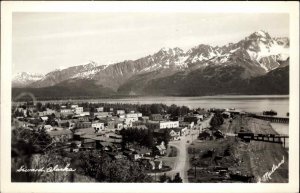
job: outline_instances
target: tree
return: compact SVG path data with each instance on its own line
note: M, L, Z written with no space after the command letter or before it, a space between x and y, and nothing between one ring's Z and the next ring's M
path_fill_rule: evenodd
M179 173L176 173L176 174L173 180L172 179L172 183L182 183L182 178L181 178Z
M152 148L154 145L154 139L153 132L150 130L148 130L146 135L144 137L142 141L142 144L150 148Z
M37 108L38 112L41 112L42 111L42 107L43 107L42 103L38 102L36 104L36 110Z
M52 140L46 131L42 130L39 132L33 131L26 129L19 128L12 130L12 146L11 150L12 160L12 181L19 181L28 182L37 181L41 179L32 172L27 172L23 174L15 171L23 165L27 168L35 168L32 167L34 155L38 155L38 153L42 154L46 152L46 147L50 147ZM45 160L49 160L48 158Z
M223 117L221 113L215 113L213 117L210 122L210 124L213 128L218 126L222 125L224 121Z
M98 152L82 152L78 159L80 162L80 168L83 168L84 174L97 179L97 181L102 182L151 182L152 178L146 174L145 168L137 162L132 162L128 160L124 159L118 160L114 160L108 156L105 152L100 153Z
M170 182L171 180L171 178L170 177L166 175L166 174L165 172L162 176L161 175L159 179L161 183L162 182Z
M170 133L168 129L165 129L163 135L162 141L164 141L167 146L171 138Z

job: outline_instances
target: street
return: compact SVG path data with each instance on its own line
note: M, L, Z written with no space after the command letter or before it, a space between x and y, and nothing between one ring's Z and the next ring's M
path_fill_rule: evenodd
M176 161L172 170L168 172L166 172L167 175L173 178L174 177L176 173L180 173L180 177L182 178L184 184L188 182L188 178L187 171L189 168L188 152L187 151L189 145L198 137L199 133L200 132L199 127L195 127L198 128L194 130L190 130L189 134L186 137L185 135L181 137L181 140L177 141L173 141L169 142L169 146L172 146L176 148L177 150L177 154ZM209 125L210 120L212 117L211 115L210 117L202 122L200 123L204 125Z

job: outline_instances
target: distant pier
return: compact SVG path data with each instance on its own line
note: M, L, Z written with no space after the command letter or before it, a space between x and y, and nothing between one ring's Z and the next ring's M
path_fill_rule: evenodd
M267 121L269 121L275 123L284 123L288 124L289 122L289 118L287 117L280 117L266 116L254 114L250 114L247 116L251 117L264 120Z
M279 143L283 144L284 148L286 145L285 145L286 143L286 138L290 138L289 137L288 135L274 135L270 134L268 135L258 134L253 136L253 140L260 141L271 142L275 143Z

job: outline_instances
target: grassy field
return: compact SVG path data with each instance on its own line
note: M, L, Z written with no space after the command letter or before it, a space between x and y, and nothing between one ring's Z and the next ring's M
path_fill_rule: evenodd
M228 171L235 172L233 171L239 172L244 175L254 176L252 182L256 182L260 176L260 178L267 172L272 171L273 164L278 165L284 158L284 162L271 176L268 182L279 182L283 183L288 182L288 162L289 158L287 150L283 148L282 144L258 141L252 141L248 143L243 142L239 139L234 137L227 137L224 139L200 141L201 140L196 140L193 145L190 145L188 151L191 164L193 166L188 173L190 182L237 182L237 181L229 178L228 175L221 175L213 169L216 167L223 167L228 168ZM276 134L268 122L262 120L246 117L244 118L238 117L230 123L227 119L219 129L225 133L231 133L238 132L241 127L248 129L257 134ZM209 154L213 151L213 155ZM196 179L195 176L195 170L196 172Z

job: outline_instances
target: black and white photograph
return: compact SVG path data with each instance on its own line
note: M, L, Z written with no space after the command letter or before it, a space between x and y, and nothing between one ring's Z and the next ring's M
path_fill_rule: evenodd
M190 11L172 11L172 5L164 7L169 11L139 10L123 10L114 3L111 10L76 11L72 10L46 11L14 11L10 13L10 64L1 62L2 74L4 65L9 68L5 87L8 87L10 104L1 105L1 120L7 122L10 127L5 127L10 146L8 150L9 164L5 166L9 174L10 183L38 184L43 183L91 183L95 184L118 183L156 183L212 184L275 184L287 185L296 178L291 178L299 153L297 137L291 132L299 132L299 125L294 125L299 105L295 85L299 79L299 63L299 48L296 41L300 32L292 27L297 19L292 11L281 11L237 12L197 11L197 5ZM295 7L299 7L299 3L289 2L278 2L275 7ZM7 119L2 118L4 106Z

